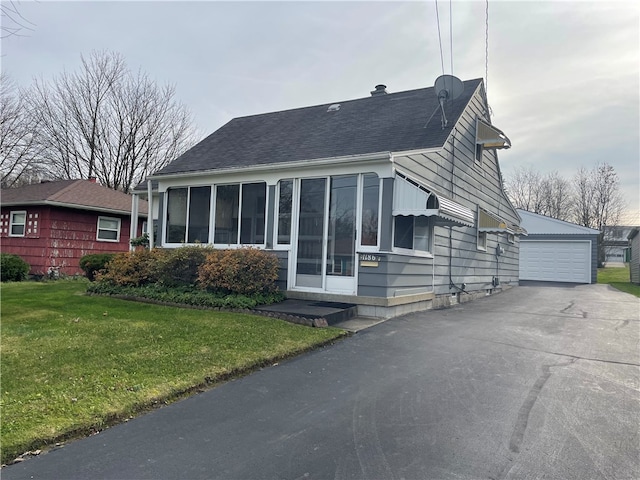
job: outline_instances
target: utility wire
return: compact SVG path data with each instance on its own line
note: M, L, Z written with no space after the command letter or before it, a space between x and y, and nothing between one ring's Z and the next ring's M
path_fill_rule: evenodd
M486 14L485 19L486 17L485 26L485 94L488 99L488 66L489 44L489 0L486 0Z
M443 76L445 74L443 52L441 35L439 18L438 7L438 2L439 1L435 0L435 5L437 22L438 32L439 42L441 61L442 68L442 72Z
M450 55L451 69L451 73L452 77L454 75L453 62L453 41L452 20L452 0L449 0L449 4L450 24Z

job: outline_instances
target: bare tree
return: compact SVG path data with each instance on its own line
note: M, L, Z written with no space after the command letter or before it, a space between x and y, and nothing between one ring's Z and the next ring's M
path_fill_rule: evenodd
M0 77L0 184L3 188L7 188L29 182L40 174L41 169L37 161L39 150L35 142L33 133L36 129L34 122L28 114L23 92L18 89L12 79L3 73Z
M543 178L539 189L541 193L542 214L558 219L566 221L570 220L571 216L571 209L573 201L573 194L571 184L568 180L562 177L556 172L551 172Z
M519 167L514 172L506 181L507 192L514 206L531 212L564 220L569 220L571 213L571 204L573 200L573 195L570 182L562 177L556 172L552 172L544 176L531 168Z
M592 228L595 216L593 201L593 186L590 172L585 167L581 167L576 174L574 178L574 183L575 199L573 207L573 216L575 223Z
M541 213L542 207L541 180L540 174L531 168L518 167L510 177L505 181L508 194L512 202L515 207L535 213Z
M613 167L606 162L602 162L589 171L582 167L578 172L574 180L576 194L576 201L574 205L575 213L575 220L578 224L599 230L600 234L598 240L598 265L603 266L606 255L604 243L606 227L615 225L619 222L626 207L623 196L619 188L619 179Z
M49 174L55 178L85 178L96 177L100 183L113 189L128 191L152 172L164 166L195 143L195 134L190 115L185 106L175 100L175 89L171 86L159 87L145 73L132 74L120 54L108 52L93 52L88 58L82 57L82 66L79 72L62 74L49 82L41 80L34 82L29 95L30 109L39 125L36 141L44 148L42 155L49 167Z

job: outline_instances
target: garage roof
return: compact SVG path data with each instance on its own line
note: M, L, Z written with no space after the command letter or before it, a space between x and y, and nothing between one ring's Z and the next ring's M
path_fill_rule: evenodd
M545 234L552 235L596 235L600 233L598 230L586 227L569 222L564 221L520 209L516 209L522 219L521 226L527 231L529 235L541 235Z

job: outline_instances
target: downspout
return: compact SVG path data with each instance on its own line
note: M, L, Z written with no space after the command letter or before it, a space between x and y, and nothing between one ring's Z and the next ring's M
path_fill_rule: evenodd
M452 226L449 226L449 289L456 288L458 291L465 292L466 285L463 282L462 287L459 287L453 282L452 273ZM454 172L455 168L455 152L456 154L455 145L455 134L457 133L457 129L454 128L452 134L452 158L451 181L451 186L450 190L452 199L455 199L454 188L454 180L455 176Z

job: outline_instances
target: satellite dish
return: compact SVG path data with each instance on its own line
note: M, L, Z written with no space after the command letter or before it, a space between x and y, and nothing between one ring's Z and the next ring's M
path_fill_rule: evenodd
M439 101L443 116L442 119L442 129L447 125L447 121L444 108L445 101L451 101L457 99L464 91L464 84L460 79L452 75L442 75L437 78L434 85L434 89Z

